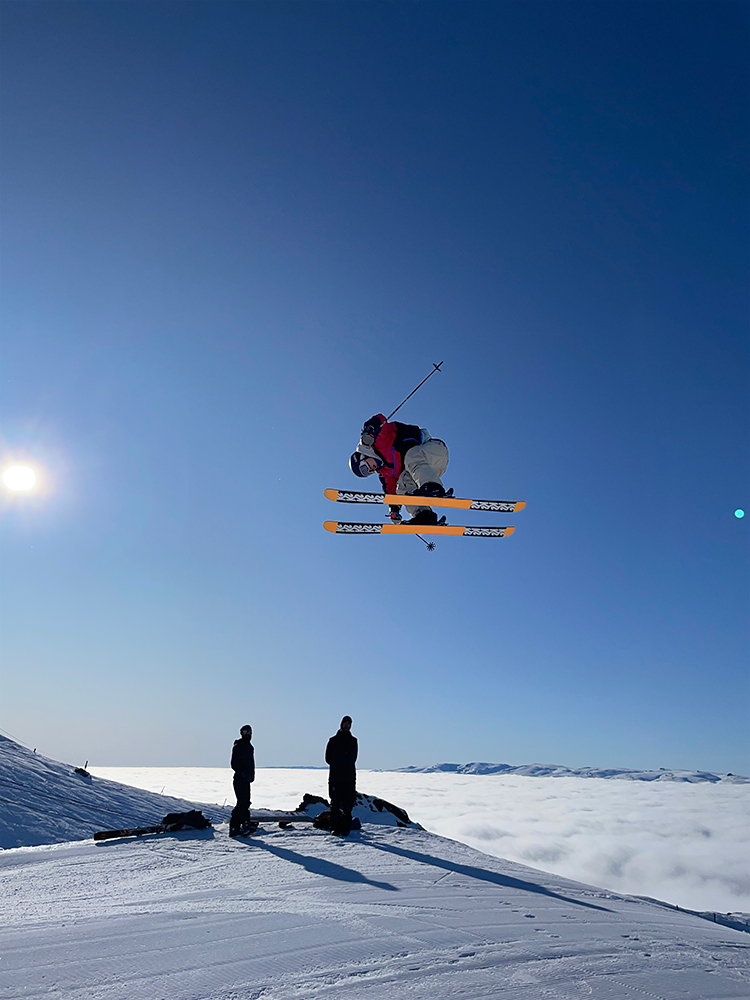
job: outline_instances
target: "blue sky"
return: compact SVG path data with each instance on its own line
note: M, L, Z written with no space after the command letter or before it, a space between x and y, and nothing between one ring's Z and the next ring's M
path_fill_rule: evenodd
M748 553L748 477L747 6L736 3L17 3L2 4L2 458L35 460L46 475L38 497L2 497L2 729L54 756L113 765L223 765L239 724L252 722L259 764L321 764L325 741L345 712L353 715L364 767L475 760L726 770L747 773ZM432 554L415 538L335 538L321 529L325 518L383 516L328 503L322 490L356 485L346 463L365 417L391 409L442 359L444 366L398 414L446 440L452 457L445 481L458 495L528 500L508 540L443 539ZM466 514L467 523L508 523L497 515Z

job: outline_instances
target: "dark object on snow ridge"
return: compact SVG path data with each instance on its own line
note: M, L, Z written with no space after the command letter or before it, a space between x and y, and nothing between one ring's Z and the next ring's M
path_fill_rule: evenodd
M212 822L203 816L202 812L197 810L191 810L184 813L171 813L166 815L162 820L162 824L167 832L175 832L184 828L203 829L210 827Z
M332 833L344 836L348 835L348 832L353 831L361 830L362 826L360 821L356 816L350 819L346 832L340 829L336 830L331 827L331 822L332 810L327 810L317 815L312 823L313 827L317 829L328 830Z
M168 813L159 824L148 826L96 832L92 838L96 841L118 838L172 832L177 832L183 829L205 829L211 826L211 822L199 810L191 810L184 813Z
M230 826L229 836L233 838L240 837L250 836L256 832L259 827L259 822L250 820L237 827Z
M316 816L313 821L313 828L319 829L330 830L331 809L327 809Z
M365 809L373 813L391 813L395 818L398 826L422 827L412 821L405 810L381 798L370 796L360 792L355 792L354 806ZM297 813L303 813L313 806L319 805L325 807L313 818L313 826L328 830L330 821L330 806L327 799L306 793L295 811Z
M413 825L405 810L385 800L375 797L370 797L371 809L381 812L385 811L393 814L396 818L399 825L408 826ZM364 806L368 805L362 793L357 793L357 805Z
M310 805L323 804L327 810L330 806L328 800L322 797L306 793L305 792L301 803L295 810L295 812L305 812Z

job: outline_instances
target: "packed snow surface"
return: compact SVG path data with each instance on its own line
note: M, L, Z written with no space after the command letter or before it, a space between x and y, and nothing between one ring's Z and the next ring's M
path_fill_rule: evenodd
M466 846L416 829L368 825L345 841L307 827L286 832L270 826L249 840L229 840L226 827L96 844L90 840L45 847L12 849L0 853L2 875L0 999L80 1000L289 1000L293 998L429 1000L491 1000L622 1000L629 997L692 1000L740 1000L750 993L750 940L747 934L644 901L600 890L485 855Z
M358 772L358 788L404 807L411 818L430 831L463 842L487 853L616 891L650 896L693 910L750 911L750 784L729 782L631 781L567 777L371 771ZM232 801L231 771L227 768L93 768L93 773L197 801ZM304 792L327 796L327 770L259 768L253 788L253 803L260 807L295 808Z

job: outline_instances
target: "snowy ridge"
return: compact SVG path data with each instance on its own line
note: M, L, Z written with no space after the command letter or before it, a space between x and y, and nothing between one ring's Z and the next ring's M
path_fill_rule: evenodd
M411 766L394 769L399 772L408 773L446 773L484 775L516 775L536 777L576 777L654 781L705 782L750 783L750 777L731 774L717 774L711 772L675 769L641 770L622 768L597 768L593 767L571 768L559 765L532 764L516 766L500 763L473 762L465 764L444 763L427 766Z
M363 793L357 791L351 817L358 819L362 823L375 823L379 825L405 827L421 830L421 825L412 821L405 810L381 798ZM284 818L293 822L295 815L315 817L330 809L330 804L327 799L315 795L305 794L302 801L295 810L286 812ZM267 816L278 817L279 811L266 808L257 808L253 806L251 810L252 819L262 822Z
M92 837L96 830L156 824L166 813L202 809L210 819L221 821L229 815L230 810L146 791L101 778L89 777L77 772L73 766L50 759L0 735L0 848L53 844Z
M168 813L198 809L216 824L228 819L232 808L152 792L90 774L32 751L10 739L0 735L0 849L56 844L91 838L96 831L155 825ZM419 824L412 822L405 811L381 798L358 792L352 815L365 823L421 829ZM314 816L328 808L328 802L322 799L308 803L302 802L296 810ZM260 820L278 810L252 807L253 817Z

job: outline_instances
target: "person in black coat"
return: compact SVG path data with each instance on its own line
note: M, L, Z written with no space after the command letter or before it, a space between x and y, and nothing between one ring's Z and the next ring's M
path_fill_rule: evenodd
M328 741L325 758L329 766L329 791L331 806L330 828L332 833L347 836L350 832L352 817L351 815L356 795L356 762L358 750L358 743L351 733L352 718L345 715L341 721L339 731Z
M234 772L233 784L237 802L230 819L230 836L236 836L240 833L247 831L250 823L250 785L255 776L254 748L251 742L252 734L252 726L246 725L240 729L240 739L234 740L231 759L231 766Z

